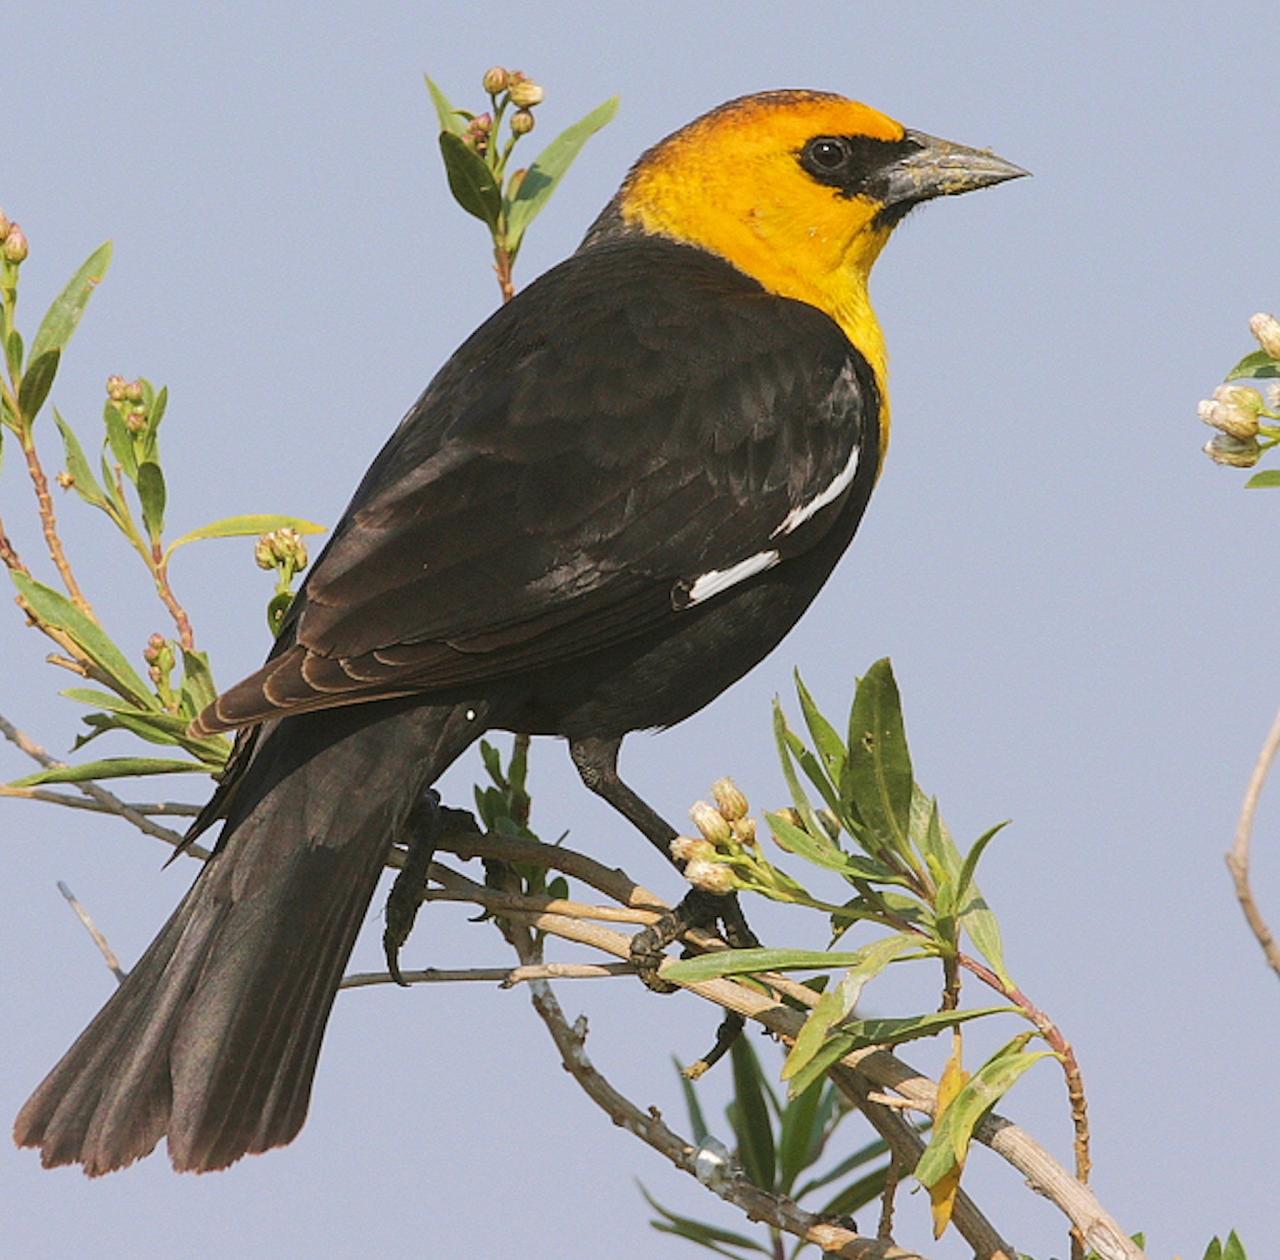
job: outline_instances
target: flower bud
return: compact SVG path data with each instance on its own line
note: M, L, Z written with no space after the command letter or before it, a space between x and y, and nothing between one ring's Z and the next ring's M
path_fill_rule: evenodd
M1256 438L1240 439L1223 432L1215 436L1202 450L1216 463L1225 466L1247 468L1255 466L1261 457L1261 450Z
M723 817L731 822L744 818L749 810L748 800L730 777L724 777L713 783L711 790L715 803Z
M1280 359L1280 321L1272 314L1260 312L1252 316L1249 322L1250 329L1265 353L1273 359Z
M696 860L689 863L684 870L685 878L695 887L707 892L719 894L727 894L733 890L733 875L728 867L718 863Z
M124 390L124 395L127 400L133 402L142 402L144 395L143 386L141 380L136 380L125 385Z
M107 379L106 386L108 397L113 401L123 401L126 396L126 383L123 377L116 375L112 375Z
M57 475L56 479L59 486L63 489L69 489L73 487L75 483L74 477L67 470L62 470Z
M697 861L711 862L716 854L714 848L706 839L677 836L671 842L669 848L671 855L676 861L685 863Z
M485 72L482 78L482 86L484 91L491 96L496 96L507 88L511 77L509 72L501 66L493 66Z
M260 537L255 547L255 560L260 568L267 569L290 567L296 573L306 568L309 559L305 544L296 530L285 527L267 533Z
M721 848L732 841L732 832L729 823L719 810L706 802L700 800L691 807L690 816L701 834L711 844Z
M521 108L513 115L510 121L510 128L513 135L518 136L525 135L532 131L535 125L534 115L527 109Z
M132 409L127 415L125 419L126 428L132 433L140 433L146 428L147 420L146 412L141 409Z
M11 223L2 209L0 209L0 241L8 234Z
M1269 410L1273 412L1280 411L1280 381L1274 381L1267 387L1266 398L1266 405Z
M747 846L754 846L757 842L757 826L754 818L744 818L734 821L731 825L733 834L738 843Z
M1250 406L1246 407L1229 400L1221 389L1216 391L1214 399L1202 400L1198 407L1198 414L1205 423L1237 439L1250 439L1256 436L1259 426L1258 415L1261 405L1261 396L1256 390L1238 391L1253 394L1257 401L1257 407Z
M20 264L28 257L29 249L28 241L20 226L16 223L11 223L0 250L5 260L13 264Z
M515 71L511 75L507 90L510 99L519 109L528 109L540 104L544 98L544 92L542 87L519 71Z

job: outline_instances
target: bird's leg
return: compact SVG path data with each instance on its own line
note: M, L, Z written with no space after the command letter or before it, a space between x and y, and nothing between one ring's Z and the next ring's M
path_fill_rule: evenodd
M752 947L759 944L745 920L735 894L717 895L693 887L674 909L633 937L630 952L632 961L646 986L657 992L672 992L674 987L656 976L665 948L690 928L724 925L725 939L733 948ZM678 833L618 777L617 766L621 738L590 737L570 741L570 755L586 787L624 816L680 871L686 864L672 855L670 845Z
M405 860L395 879L385 905L383 945L388 971L397 984L408 987L399 968L399 952L412 931L428 879L428 872L441 831L441 812L440 795L432 788L428 788L410 812L405 828L407 845Z

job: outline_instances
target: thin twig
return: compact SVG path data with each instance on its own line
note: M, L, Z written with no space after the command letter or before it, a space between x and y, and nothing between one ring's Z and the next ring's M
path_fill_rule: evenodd
M634 967L626 963L590 964L544 963L537 966L478 968L453 970L434 968L402 971L401 976L405 984L469 982L497 983L500 988L510 988L535 980L630 977L635 975ZM396 978L385 972L354 973L343 978L339 988L350 989L397 983Z
M104 934L100 931L87 911L63 881L57 881L57 888L68 902L101 953L108 967L116 979L117 983L123 983L127 974L120 965L118 958Z
M18 554L6 532L2 520L0 520L0 561L10 571L29 576L29 570Z
M1246 790L1232 848L1226 855L1226 862L1234 882L1236 894L1247 922L1262 950L1269 966L1280 976L1280 948L1258 907L1252 891L1249 868L1251 839L1260 796L1274 759L1280 747L1280 712L1278 712L1260 752Z
M69 808L116 814L116 810L90 799L38 787L14 787L10 785L0 784L0 796L36 800ZM138 813L151 816L171 816L194 817L200 812L199 807L179 802L127 802L128 807Z
M179 633L180 642L187 651L193 651L195 647L194 631L188 614L174 592L168 576L168 562L159 540L153 540L148 565L152 575L158 596L169 612Z
M30 433L24 432L21 443L36 496L42 528L50 555L74 604L89 617L96 619L94 612L81 590L67 557L58 529L56 511L46 475L43 469L34 440Z
M155 823L94 781L82 781L72 785L79 791L94 800L107 811L126 819L139 830L174 847L182 845L184 838L181 833ZM42 747L0 714L0 734L32 759L45 768L63 768L66 764L53 757ZM187 855L204 860L210 856L209 850L192 843L183 850Z

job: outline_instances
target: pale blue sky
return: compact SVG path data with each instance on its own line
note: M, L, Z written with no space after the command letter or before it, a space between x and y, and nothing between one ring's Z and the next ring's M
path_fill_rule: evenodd
M1275 262L1275 3L807 4L28 5L4 14L0 202L33 241L23 280L28 321L98 241L113 237L117 259L66 359L54 400L83 433L93 433L108 373L146 374L172 391L165 436L176 529L224 511L285 510L332 522L376 448L448 353L495 303L482 228L452 208L439 173L424 70L464 102L490 62L519 65L548 85L538 140L618 92L620 116L590 147L525 248L521 280L567 254L641 148L722 99L762 88L805 85L858 96L922 130L997 150L1036 178L923 209L890 243L873 286L893 357L895 442L857 544L802 625L753 676L676 731L629 741L623 764L636 785L673 820L727 771L764 807L781 802L768 710L796 664L830 709L843 711L855 673L889 653L903 685L917 771L962 837L1014 818L988 856L984 887L1004 921L1011 971L1077 1044L1090 1093L1100 1197L1128 1228L1147 1230L1153 1256L1199 1256L1209 1235L1236 1225L1260 1258L1280 1231L1273 1188L1278 993L1241 923L1222 862L1252 759L1280 696L1269 654L1280 602L1265 559L1280 500L1206 461L1194 405L1248 346L1248 314L1280 305ZM650 1232L635 1176L672 1207L734 1226L734 1217L591 1109L564 1074L522 994L470 986L348 994L338 1001L306 1130L294 1146L208 1178L175 1178L162 1156L93 1184L0 1145L1 1252L28 1260L102 1256L524 1255L549 1260L695 1254ZM111 980L52 885L69 881L128 961L148 942L193 873L126 828L41 806L0 807L2 1112L7 1119L108 993ZM715 1021L702 1004L615 982L563 986L562 1002L591 1016L591 1054L632 1096L684 1122L669 1057L704 1050ZM260 608L268 591L244 544L222 543L180 558L174 575L225 683L254 667L266 648ZM562 747L536 748L536 821L673 895L674 877L576 784ZM59 752L72 741L77 717L15 613L0 622L0 710ZM66 502L68 542L100 608L140 642L161 624L124 552L99 546L97 521ZM1042 1260L1065 1249L1059 1219L992 1156L975 1155L972 1189L1019 1246ZM453 966L503 958L492 930L433 906L409 947L408 963ZM1005 1110L1067 1157L1071 1138L1060 1080L1045 1067L1021 1082ZM1260 818L1257 888L1280 920L1280 810ZM877 1011L901 1014L932 1000L932 988L890 977L868 993ZM17 462L0 475L2 516L35 555ZM959 1242L928 1243L919 1196L901 1207L902 1241L958 1258ZM755 913L775 943L794 943L788 915ZM445 783L463 804L474 757ZM0 775L26 773L27 763L4 747ZM377 913L358 958L373 962Z

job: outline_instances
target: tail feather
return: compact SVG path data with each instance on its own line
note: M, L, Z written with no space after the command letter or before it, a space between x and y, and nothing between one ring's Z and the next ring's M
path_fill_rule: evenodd
M342 974L391 843L421 792L485 728L483 705L430 707L392 701L283 720L258 743L239 783L215 854L136 967L23 1108L13 1130L18 1145L40 1147L45 1166L79 1162L91 1176L122 1168L150 1152L166 1133L172 1162L179 1171L208 1171L293 1140L304 1122L323 1033Z

